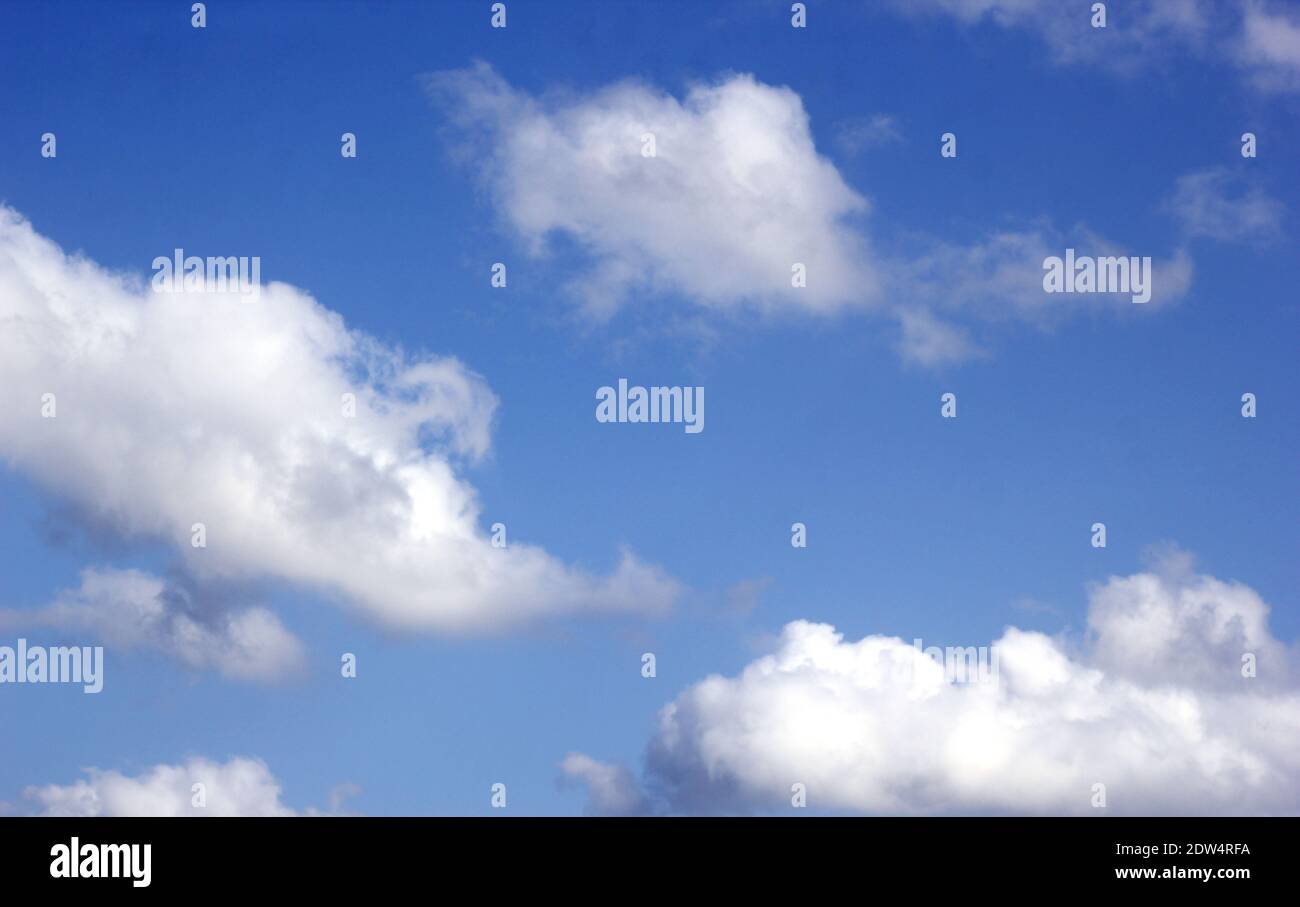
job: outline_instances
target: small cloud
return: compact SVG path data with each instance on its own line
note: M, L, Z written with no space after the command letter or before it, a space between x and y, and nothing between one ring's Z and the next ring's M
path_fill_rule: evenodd
M897 349L904 360L931 367L943 364L961 362L984 355L981 351L968 337L965 331L957 326L940 321L924 309L899 309L898 316L902 331Z
M726 609L729 613L740 616L748 616L756 609L763 595L773 583L771 576L761 578L743 580L734 584L727 589L725 594L726 604Z
M855 155L866 150L903 141L903 134L896 118L885 114L878 114L868 118L854 118L841 121L835 128L834 139L836 143L846 154Z
M214 670L233 679L266 682L300 673L305 667L304 646L271 611L261 607L231 608L198 594L197 589L138 570L88 569L82 572L80 587L60 593L53 603L36 609L0 609L0 628L53 628L60 631L86 633L103 644L119 649L148 649L160 652L194 670Z
M1013 602L1012 608L1027 614L1048 615L1058 615L1062 613L1060 607L1052 604L1039 601L1029 597L1023 597Z
M24 799L36 803L41 816L76 817L198 817L293 816L301 814L281 801L281 785L262 760L248 757L234 757L223 763L196 756L180 764L159 764L135 776L92 768L84 770L88 777L66 785L52 784L25 788Z
M1180 177L1168 206L1189 237L1206 237L1225 242L1245 242L1275 239L1280 233L1285 209L1282 203L1271 197L1260 187L1222 166L1187 174Z
M1238 63L1250 72L1257 87L1265 90L1287 92L1300 90L1300 16L1285 14L1280 7L1248 1L1236 52Z
M893 0L893 5L903 13L918 18L926 16L947 16L965 27L976 27L984 23L1037 36L1056 63L1093 65L1120 75L1131 75L1156 62L1193 53L1204 55L1217 28L1222 26L1208 0L1127 0L1122 4L1111 4L1111 20L1106 28L1094 28L1089 4L1082 4L1081 15L1064 14L1060 0Z
M345 782L337 785L331 789L329 796L329 808L331 813L340 814L345 801L361 794L362 788L357 784L350 782Z
M565 780L576 780L586 784L588 792L587 810L589 814L607 816L643 815L649 811L649 801L639 786L634 776L626 767L600 762L583 753L571 752L565 756L560 765Z

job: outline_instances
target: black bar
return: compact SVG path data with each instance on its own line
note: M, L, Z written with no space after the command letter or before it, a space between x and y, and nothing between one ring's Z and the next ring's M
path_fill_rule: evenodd
M1100 888L1183 895L1194 888L1225 897L1259 883L1278 890L1295 885L1295 819L1083 818L530 819L501 816L488 818L94 819L0 818L0 876L5 892L36 891L53 895L110 891L132 895L276 893L339 895L350 892L373 894L414 884L422 898L450 898L461 884L471 888L454 899L511 892L617 895L641 892L683 897L702 888L771 895L780 890L806 894L827 885L851 884L865 900L901 885L919 895L958 892L944 886L963 881L998 892L1049 895ZM87 844L149 844L149 885L139 887L144 867L119 864L119 878L53 877L58 845L70 848L74 837L85 860ZM1119 877L1135 870L1154 877Z

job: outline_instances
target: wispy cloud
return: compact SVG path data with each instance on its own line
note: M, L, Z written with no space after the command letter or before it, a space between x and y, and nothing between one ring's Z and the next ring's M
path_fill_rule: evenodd
M1239 69L1251 85L1266 92L1300 90L1300 15L1282 3L1251 0L1128 0L1123 3L1107 3L1106 27L1094 27L1092 3L1065 4L1052 0L894 0L893 8L918 21L945 16L968 28L988 24L1037 36L1055 62L1065 65L1087 65L1127 76L1178 59L1212 61Z
M868 118L852 118L837 123L834 132L835 143L847 154L855 155L874 148L902 142L903 138L901 127L894 115L878 114Z
M1255 84L1263 90L1289 92L1300 91L1300 14L1296 8L1247 0L1243 25L1236 47L1236 59L1250 74Z
M1182 175L1168 205L1187 235L1194 237L1206 237L1225 242L1255 242L1276 239L1280 234L1285 208L1281 202L1268 195L1262 187L1222 166Z

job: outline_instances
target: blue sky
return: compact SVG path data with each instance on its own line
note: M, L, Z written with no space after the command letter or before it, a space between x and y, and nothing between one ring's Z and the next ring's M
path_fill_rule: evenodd
M1082 644L1091 584L1148 571L1150 547L1171 543L1195 556L1198 573L1245 584L1271 607L1271 636L1287 644L1300 636L1297 590L1296 250L1297 94L1240 61L1237 6L1209 4L1210 30L1193 38L1131 37L1141 6L1113 3L1102 55L1076 59L1041 33L1040 19L903 14L887 3L811 3L807 29L791 29L788 2L637 3L510 2L508 28L491 29L487 4L208 4L208 27L191 29L185 4L8 4L0 14L0 199L51 241L110 270L148 276L151 260L172 250L261 256L263 280L290 283L385 345L463 362L498 398L488 455L457 470L479 495L481 533L496 521L561 562L603 576L625 546L683 586L668 615L562 615L467 635L384 625L345 598L268 572L225 591L267 605L304 644L305 668L271 685L188 668L160 652L108 648L105 691L92 697L58 685L0 688L0 800L14 813L34 810L28 786L73 784L88 765L134 777L156 765L244 755L264 760L290 808L326 807L337 784L357 785L343 808L364 814L490 814L489 785L508 783L510 813L582 813L582 784L559 784L561 759L574 750L653 779L643 760L659 709L710 674L733 676L768 650L790 620L830 623L849 641L876 634L945 645L988 645L1009 625ZM1086 229L1131 254L1192 262L1186 291L1145 311L1086 297L1067 315L1018 316L998 295L975 295L954 315L983 354L928 364L901 357L890 307L911 305L908 282L889 283L884 304L830 313L701 305L689 283L634 289L611 319L589 318L573 298L593 251L562 231L536 256L479 166L456 158L463 133L423 78L484 61L522 97L584 99L624 79L677 98L740 73L798 95L814 148L871 207L836 224L866 237L883 262L918 261L939 246L969 247L1000 231L1043 235L1056 255ZM7 449L0 481L0 608L40 609L90 566L185 572L165 538L87 522L81 502L30 475ZM619 379L706 388L707 429L695 436L668 425L604 425L592 419L595 389ZM1182 176L1209 171L1271 212L1264 227L1225 238L1172 205ZM91 640L49 628L2 631L0 644ZM960 294L961 267L943 273L933 311ZM844 135L881 116L891 127L855 144ZM358 654L358 678L339 677L339 653ZM942 393L958 394L958 419L939 418ZM509 263L508 288L489 286L494 261ZM808 548L790 546L791 522L808 524ZM340 133L357 135L357 158L339 156ZM760 590L750 609L734 607L738 586ZM57 133L57 159L39 155L42 133ZM939 156L943 132L958 135L957 158ZM1239 154L1244 131L1258 135L1258 158ZM1091 547L1092 522L1107 523L1107 548ZM641 677L641 653L657 654L657 677ZM1240 396L1257 396L1258 418L1242 419Z

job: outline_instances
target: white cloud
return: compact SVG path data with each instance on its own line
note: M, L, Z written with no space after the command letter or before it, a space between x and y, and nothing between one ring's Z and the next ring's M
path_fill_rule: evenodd
M1267 607L1249 587L1194 574L1175 558L1146 573L1112 579L1091 591L1088 640L1078 650L1062 639L1009 627L997 641L997 683L949 684L942 667L900 639L875 635L849 643L831 626L800 621L786 625L775 652L750 664L736 677L711 676L691 687L661 712L658 731L648 747L645 786L673 813L788 810L793 783L805 783L811 807L866 813L982 813L1093 814L1093 784L1105 784L1109 814L1218 814L1295 813L1300 792L1300 693L1288 668L1289 652L1266 630ZM1258 677L1242 677L1242 656L1249 651L1258 659Z
M270 577L318 590L392 626L441 630L489 629L549 614L580 612L660 612L678 595L677 583L625 551L611 576L593 576L562 564L539 548L511 538L508 549L493 548L482 526L475 490L457 475L457 462L486 453L496 400L481 379L454 359L409 356L345 326L341 318L292 286L273 282L251 303L236 295L154 293L137 280L65 254L11 209L0 207L0 416L0 455L14 468L126 536L165 539L182 554L187 573L200 581ZM191 526L205 523L207 546L191 547ZM44 394L56 394L56 418L41 418ZM356 418L344 418L341 399L356 394Z
M1183 248L1163 256L1154 255L1150 249L1127 247L1083 227L1066 232L1042 224L1021 229L997 231L978 241L967 243L930 242L925 250L897 263L888 280L892 295L903 304L925 304L939 310L963 313L989 321L1013 318L1046 325L1055 324L1084 307L1106 305L1126 312L1132 308L1131 293L1101 294L1046 293L1043 287L1045 258L1064 255L1067 248L1074 248L1079 256L1126 256L1151 257L1153 272L1150 301L1144 305L1144 311L1179 300L1190 287L1193 269L1191 259Z
M352 782L343 782L333 787L329 794L329 814L341 815L345 803L348 799L358 796L362 791L360 786Z
M1287 647L1272 637L1268 625L1269 608L1254 590L1243 584L1194 573L1190 557L1176 549L1159 557L1157 572L1112 578L1091 590L1088 626L1092 641L1091 662L1111 675L1152 686L1175 681L1180 687L1226 691L1262 688L1272 690L1291 688L1296 677ZM1240 673L1242 653L1254 653L1260 666L1259 676L1243 689Z
M1249 1L1245 7L1245 17L1238 45L1238 62L1249 70L1258 86L1267 90L1292 91L1300 90L1300 15L1284 12L1282 7Z
M729 614L747 616L752 614L758 606L769 588L773 585L773 578L765 576L738 581L727 588L724 593L725 609Z
M481 169L501 218L538 253L556 233L575 239L594 261L572 287L592 315L607 317L636 289L644 297L675 293L707 312L757 310L824 314L878 303L900 323L899 352L906 359L929 366L983 355L983 350L953 318L955 312L987 323L1014 317L1046 324L1097 300L1093 297L1048 296L1042 289L1042 260L1075 243L1083 254L1141 254L1081 228L1068 232L1039 223L1022 230L1002 230L963 245L922 236L906 242L895 236L887 250L849 216L866 211L868 204L815 149L800 97L787 88L764 85L749 75L733 75L690 89L683 101L640 83L625 82L584 95L564 94L536 98L514 89L485 64L437 75L428 80ZM1183 250L1158 261L1153 302L1177 299L1191 283L1191 262ZM849 142L886 141L898 134L891 118L877 117L849 132ZM791 266L795 261L807 265L807 287L791 287ZM641 136L655 134L657 157L643 158Z
M745 74L691 87L682 100L641 83L623 82L582 97L559 95L536 98L514 89L482 62L471 69L435 74L428 85L465 133L477 136L482 173L506 222L540 253L553 233L571 236L594 259L591 268L573 284L589 312L608 316L637 289L686 294L694 303L714 310L745 306L824 312L865 305L876 295L876 276L865 237L846 225L869 206L815 149L802 101L791 89L763 84ZM793 263L807 266L807 287L791 287ZM643 156L643 135L654 134L655 157Z
M884 282L902 331L897 349L905 360L931 366L985 356L986 350L969 337L971 324L1018 320L1051 329L1086 308L1107 308L1117 315L1133 311L1132 294L1049 294L1043 289L1044 260L1050 256L1063 256L1069 247L1082 256L1131 256L1152 257L1151 298L1139 308L1146 313L1181 299L1192 285L1193 263L1187 251L1181 248L1162 256L1152 255L1150 249L1126 247L1082 226L1066 232L1040 222L1017 229L1000 230L974 242L944 242L922 239L910 254L897 256L887 267Z
M1093 28L1091 3L1063 4L1056 0L895 0L895 7L912 16L945 15L968 27L987 22L1003 28L1023 30L1039 36L1057 62L1094 64L1118 71L1134 71L1172 51L1203 52L1220 23L1219 11L1210 0L1128 0L1124 4L1108 3L1106 28Z
M842 121L835 126L835 141L847 154L858 154L865 150L902 141L903 137L901 129L895 117L885 114L878 114L868 118L852 118Z
M253 607L240 610L200 607L189 590L138 570L91 569L82 572L80 587L62 593L53 603L38 609L0 610L0 628L48 627L90 634L96 641L115 649L147 648L164 653L194 670L214 669L225 676L241 680L266 681L301 672L306 660L302 644L267 608Z
M1263 189L1225 168L1217 167L1186 174L1179 178L1169 206L1188 235L1207 237L1222 241L1268 240L1279 235L1285 208L1282 203L1266 194Z
M904 309L897 311L902 333L898 345L898 350L903 359L926 366L934 366L946 363L959 362L983 355L983 351L971 341L964 329L937 319L926 309Z
M588 795L588 812L598 815L641 815L649 810L649 802L640 789L634 776L626 767L600 762L582 753L569 753L561 763L561 770L566 778L580 781L586 784Z
M895 0L894 7L911 16L946 16L969 28L984 23L1037 35L1058 63L1092 65L1122 73L1133 74L1157 61L1165 62L1177 58L1228 63L1244 71L1252 85L1264 91L1300 92L1300 17L1280 3L1249 0L1222 3L1215 0L1134 0L1108 4L1107 28L1092 28L1091 3L1063 4L1055 0Z
M280 784L262 760L235 756L223 764L204 758L192 758L179 765L159 764L134 777L93 768L86 770L88 777L63 786L54 784L29 787L23 793L24 798L37 804L39 815L62 817L177 817L186 816L241 817L292 816L301 814L282 802ZM193 806L196 784L202 784L206 805L202 807Z

